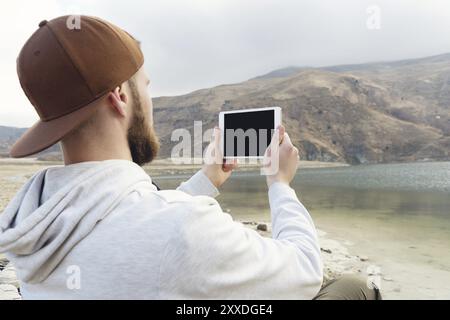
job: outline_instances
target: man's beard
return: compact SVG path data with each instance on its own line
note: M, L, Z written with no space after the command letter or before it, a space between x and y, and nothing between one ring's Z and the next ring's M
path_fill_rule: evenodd
M150 126L145 116L142 106L141 100L134 84L130 83L131 93L133 101L133 114L127 134L127 138L132 158L132 161L141 166L152 161L156 156L160 147L159 140L152 126Z

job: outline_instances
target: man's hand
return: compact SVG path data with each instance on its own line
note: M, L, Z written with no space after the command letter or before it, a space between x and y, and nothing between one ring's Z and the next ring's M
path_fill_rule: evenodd
M284 126L280 126L276 129L278 130L277 134L274 134L271 143L267 149L265 155L265 162L268 166L270 165L271 149L278 150L279 154L278 163L278 169L276 173L271 175L267 175L266 177L268 188L275 182L280 182L284 183L288 185L293 179L295 175L298 166L299 156L298 150L292 143L289 136L285 130ZM278 148L274 147L274 143L279 144Z
M220 146L220 135L221 133L220 128L216 127L214 129L213 138L211 142L207 148L205 154L205 164L202 168L202 170L209 179L217 188L221 186L230 176L233 169L237 168L237 160L231 160L231 162L225 163Z

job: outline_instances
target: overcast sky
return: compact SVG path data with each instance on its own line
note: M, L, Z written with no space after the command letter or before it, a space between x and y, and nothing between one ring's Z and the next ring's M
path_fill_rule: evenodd
M177 0L118 1L104 0L62 1L50 0L26 1L15 0L2 3L0 26L0 86L1 90L0 125L21 126L30 126L39 118L20 88L16 73L16 58L24 42L37 28L39 22L44 19L49 20L60 15L78 13L99 16L116 24L129 32L142 41L145 58L145 67L152 81L150 92L152 96L185 94L194 90L226 83L240 82L276 69L288 66L321 66L420 57L450 52L450 0L381 0L377 1L355 0Z

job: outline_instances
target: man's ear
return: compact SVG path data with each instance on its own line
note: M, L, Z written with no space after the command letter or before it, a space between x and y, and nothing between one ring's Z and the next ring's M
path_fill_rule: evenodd
M110 101L112 105L121 115L125 117L126 115L126 105L128 101L128 98L126 94L122 92L122 94L120 88L121 87L117 87L112 91L110 92L108 98Z

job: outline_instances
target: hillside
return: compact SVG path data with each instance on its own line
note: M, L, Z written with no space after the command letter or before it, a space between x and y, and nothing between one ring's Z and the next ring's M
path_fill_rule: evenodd
M450 158L450 92L447 86L450 82L450 54L433 57L393 62L319 68L300 68L292 67L275 71L240 83L199 90L183 96L154 98L154 109L157 128L163 142L163 155L170 155L170 150L177 142L170 142L170 135L173 128L192 128L194 120L203 120L205 130L217 124L217 112L224 110L257 107L280 106L283 110L284 122L295 144L299 147L303 160L342 161L354 164L363 163L429 160L445 160ZM171 119L163 122L157 119Z
M12 145L23 133L27 129L23 128L19 128L3 126L0 125L0 157L3 156L7 156L8 151L9 149Z

